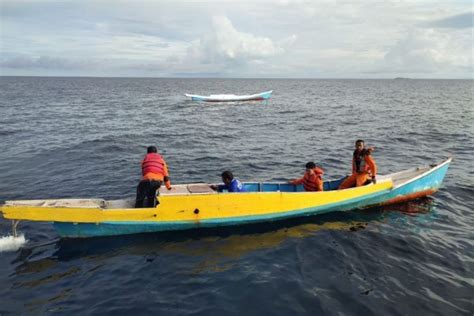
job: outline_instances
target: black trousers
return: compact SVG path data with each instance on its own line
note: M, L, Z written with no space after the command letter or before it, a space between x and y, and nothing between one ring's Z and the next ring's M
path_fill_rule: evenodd
M151 208L156 206L160 202L157 202L156 196L157 190L161 187L162 182L157 180L141 180L137 187L137 190L135 208Z

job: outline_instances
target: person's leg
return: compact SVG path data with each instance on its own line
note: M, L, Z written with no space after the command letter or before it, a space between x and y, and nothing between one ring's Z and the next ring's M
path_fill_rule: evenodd
M137 187L136 199L135 208L143 208L144 206L144 202L145 196L146 198L148 184L146 183L149 181L140 181L140 182Z
M352 175L345 179L341 184L338 189L345 189L350 188L355 186L356 182L356 180L357 174L352 174Z
M160 204L158 197L159 195L159 189L163 183L161 181L157 181L156 187L154 189L155 194L154 195L154 203L153 207L155 207Z
M365 172L357 175L356 184L357 187L365 185L365 184L368 179L368 174Z
M145 207L153 208L154 207L157 205L156 194L161 185L161 181L156 181L152 180L154 181L149 181L149 186L147 194L146 193L146 198Z

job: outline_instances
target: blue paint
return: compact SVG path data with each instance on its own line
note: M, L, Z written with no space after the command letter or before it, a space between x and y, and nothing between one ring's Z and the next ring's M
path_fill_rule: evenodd
M262 95L263 99L267 100L268 99L271 97L272 92L268 92L263 94Z
M434 170L428 174L420 178L413 181L402 186L389 191L389 192L386 196L382 196L375 200L376 204L379 204L392 199L412 194L429 190L436 190L440 187L443 180L449 167L449 163L447 163L442 166Z
M262 183L256 182L245 182L244 185L248 193L249 192L305 192L303 185L295 185L288 183L282 183L260 182ZM325 181L323 185L324 191L336 190L342 182L346 177L336 180L329 181Z

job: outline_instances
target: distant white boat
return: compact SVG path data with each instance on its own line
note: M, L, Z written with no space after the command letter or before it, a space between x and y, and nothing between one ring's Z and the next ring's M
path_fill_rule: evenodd
M248 95L221 94L205 96L189 94L185 94L185 96L191 98L192 101L215 102L220 102L243 101L249 101L262 100L266 100L270 98L273 91L268 91L256 94Z

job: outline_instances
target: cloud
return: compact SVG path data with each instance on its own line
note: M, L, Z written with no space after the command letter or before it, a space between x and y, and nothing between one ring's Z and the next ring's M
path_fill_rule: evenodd
M212 19L212 31L208 34L203 35L200 39L195 41L188 50L188 57L190 60L205 64L246 63L255 60L268 58L285 52L284 46L294 41L294 36L283 40L279 45L275 43L268 37L258 36L248 33L238 31L226 16L214 16Z
M2 75L30 74L35 75L160 76L285 77L351 77L392 77L403 71L422 76L470 78L472 74L472 4L468 1L439 2L430 0L409 1L391 0L344 1L330 0L313 1L309 0L259 0L251 1L211 0L204 2L197 0L176 1L160 0L133 2L118 0L93 1L19 0L0 0L1 43L0 48L0 70Z
M470 48L464 45L462 40L459 41L450 34L432 29L419 29L408 33L387 50L383 60L375 69L373 73L391 73L434 74L448 71L455 72L465 72L467 67L470 63Z
M441 19L439 19L430 23L428 23L425 25L429 27L450 28L473 28L474 14L473 12L467 12L469 13L465 13L456 15Z

